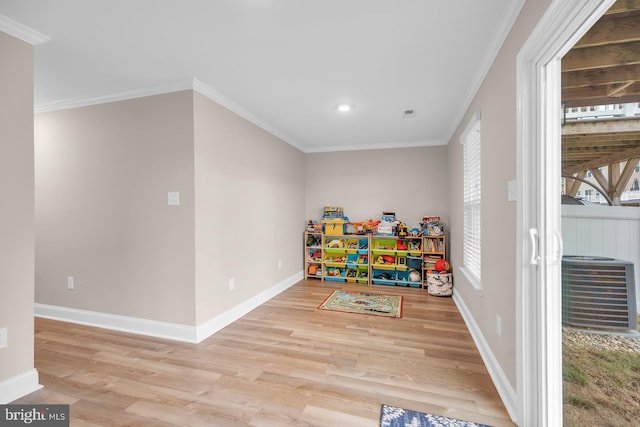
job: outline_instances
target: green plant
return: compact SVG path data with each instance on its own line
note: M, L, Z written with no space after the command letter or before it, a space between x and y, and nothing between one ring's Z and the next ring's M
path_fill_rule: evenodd
M569 362L563 369L563 380L571 382L583 386L587 385L589 381L587 375L580 368L580 367L573 363Z

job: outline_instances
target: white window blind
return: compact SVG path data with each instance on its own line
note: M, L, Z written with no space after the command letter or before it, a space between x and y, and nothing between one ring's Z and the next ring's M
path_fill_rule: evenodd
M480 286L481 280L481 123L479 115L475 115L461 139L464 146L464 225L463 248L463 263L467 273L471 275L473 280L477 281L476 286Z

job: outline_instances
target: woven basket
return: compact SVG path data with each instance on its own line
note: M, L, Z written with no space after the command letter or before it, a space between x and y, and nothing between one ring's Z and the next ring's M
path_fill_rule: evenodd
M439 274L427 274L428 294L436 296L451 296L453 292L453 288L452 273L441 273Z

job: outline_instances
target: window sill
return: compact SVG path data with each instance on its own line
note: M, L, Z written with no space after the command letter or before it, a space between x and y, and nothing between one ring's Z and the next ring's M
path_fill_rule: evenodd
M464 267L460 267L459 269L460 271L465 277L474 289L480 298L483 296L483 289L481 283L477 279L468 269Z

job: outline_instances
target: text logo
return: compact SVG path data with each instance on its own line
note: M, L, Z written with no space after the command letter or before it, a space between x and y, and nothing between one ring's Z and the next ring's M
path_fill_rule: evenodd
M0 405L0 427L9 426L27 426L50 427L67 427L70 425L69 420L69 405Z

